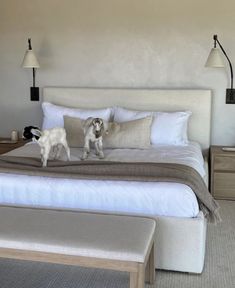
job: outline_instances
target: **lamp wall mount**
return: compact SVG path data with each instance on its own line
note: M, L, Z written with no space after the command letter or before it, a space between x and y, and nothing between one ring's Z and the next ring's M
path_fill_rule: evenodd
M32 68L33 74L33 85L34 86L30 87L30 97L31 101L39 101L39 87L35 87L35 84L36 68L39 68L40 66L36 57L32 50L31 40L32 39L28 38L28 49L27 49L23 60L22 67L25 68Z
M220 42L219 43L218 36L216 35L213 36L214 42L214 48L216 48L216 46L217 42L219 46L226 58L229 64L230 69L231 81L231 88L227 88L226 91L226 104L235 104L235 89L233 87L233 68L230 60L228 56Z
M226 58L228 62L230 70L230 88L226 89L226 104L235 104L235 90L233 87L233 69L232 64L228 56L220 42L217 35L213 35L214 45L209 55L205 67L221 68L219 67L224 68L225 66L219 50L216 46L218 45L222 52Z
M235 104L235 89L227 88L226 91L226 104Z

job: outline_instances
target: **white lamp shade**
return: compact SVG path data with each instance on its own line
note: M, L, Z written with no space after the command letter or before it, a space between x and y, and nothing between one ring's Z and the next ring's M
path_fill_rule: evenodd
M218 48L212 48L205 65L207 67L214 67L221 68L225 67L223 60L221 56L221 54Z
M28 49L30 50L27 50L24 56L23 62L22 63L22 67L25 68L39 68L40 66L36 57L32 50Z

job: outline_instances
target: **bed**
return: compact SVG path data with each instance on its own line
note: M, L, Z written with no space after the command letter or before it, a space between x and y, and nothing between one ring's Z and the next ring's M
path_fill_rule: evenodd
M186 192L186 198L180 201L178 196L174 198L175 191L169 190L169 183L154 183L154 188L148 183L138 183L138 190L132 181L112 181L65 179L50 179L46 177L34 177L34 182L29 182L33 176L1 173L0 201L2 205L26 206L55 209L68 209L102 213L110 213L140 215L157 219L156 240L156 268L161 269L197 273L201 273L203 269L205 253L206 232L207 222L197 203L195 196L188 187L184 187L185 191L181 194L182 185L178 185L178 192L183 198ZM120 106L130 109L149 111L178 111L189 110L193 112L189 122L189 134L190 144L187 148L165 147L159 146L157 155L153 149L143 150L137 154L128 149L113 149L107 149L105 152L107 160L114 161L124 159L143 161L154 159L158 159L159 155L167 155L183 164L195 166L201 176L207 181L208 175L206 158L210 142L211 100L211 90L176 90L134 89L108 89L86 88L66 88L48 87L43 89L43 101L62 106L87 109ZM8 153L9 155L30 157L34 155L39 155L39 149L36 143L32 143ZM152 205L155 186L166 197L156 205ZM81 149L72 148L72 161L80 157ZM174 205L176 201L183 202L188 210L184 208L174 209ZM84 195L80 199L75 189L79 186ZM204 161L199 151L201 147L205 157ZM140 190L148 192L144 199ZM141 195L137 200L133 200L134 195ZM168 213L162 203L167 203ZM91 200L100 199L99 203ZM167 197L172 201L166 202ZM173 155L182 155L178 158ZM86 196L90 194L90 199ZM10 185L14 182L14 186Z

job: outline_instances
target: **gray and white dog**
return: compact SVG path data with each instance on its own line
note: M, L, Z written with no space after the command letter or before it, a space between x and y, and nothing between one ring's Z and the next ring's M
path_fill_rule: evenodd
M83 154L81 160L83 160L87 159L88 155L90 152L90 142L94 143L96 154L100 159L104 159L103 146L103 136L104 134L108 134L108 123L107 123L100 118L95 118L89 117L83 122L84 140L84 149Z

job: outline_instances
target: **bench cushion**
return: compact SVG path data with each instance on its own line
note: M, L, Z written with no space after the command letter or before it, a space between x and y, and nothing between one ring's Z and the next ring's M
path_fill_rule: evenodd
M123 216L94 214L66 211L58 211L24 208L0 207L0 248L8 248L61 254L90 257L139 262L144 263L147 250L153 238L155 227L155 221L151 219L146 218Z

